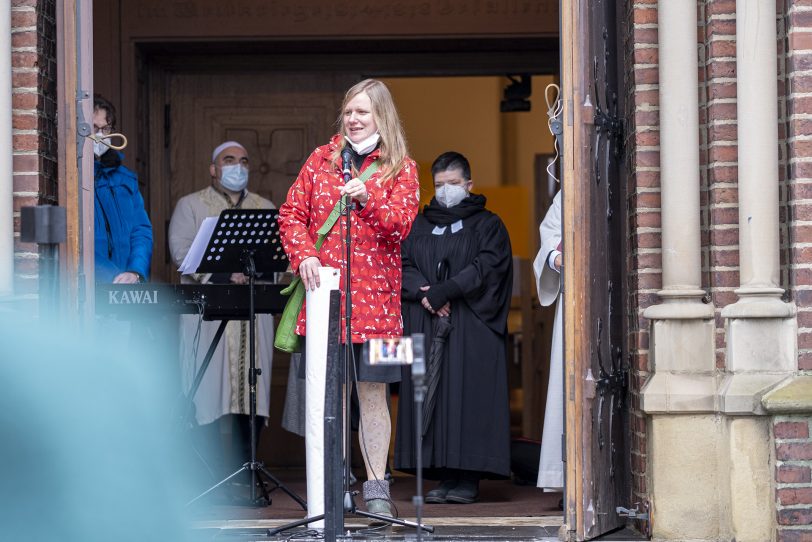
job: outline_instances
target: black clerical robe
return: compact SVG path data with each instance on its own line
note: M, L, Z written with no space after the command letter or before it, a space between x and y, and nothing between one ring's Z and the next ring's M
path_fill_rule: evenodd
M471 194L457 206L446 209L433 200L416 219L409 236L402 245L403 265L402 308L405 335L421 332L425 334L427 357L431 344L434 316L421 305L421 286L430 285L428 299L435 310L450 300L452 327L445 348L433 417L423 442L423 463L425 476L430 479L441 478L445 468L479 471L483 477L496 478L509 476L510 421L506 358L507 321L512 285L512 255L508 233L500 218L485 208L485 196ZM396 469L411 472L416 468L414 400L410 369L406 367L401 381L394 465ZM442 264L438 273L440 261L448 268L446 276Z

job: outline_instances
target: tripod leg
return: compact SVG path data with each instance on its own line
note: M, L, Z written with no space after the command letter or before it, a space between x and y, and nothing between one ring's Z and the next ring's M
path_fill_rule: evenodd
M428 532L434 532L434 527L429 525L421 524L387 516L372 513L355 509L353 513L360 516L374 519L403 526L415 528L420 528Z
M186 503L186 506L189 506L210 493L236 476L240 473L246 470L251 470L248 462L239 469L227 477L205 491L190 501Z
M261 469L264 470L261 463L254 463L251 468L254 473L254 476L252 476L252 483L258 484L262 491L264 502L268 505L272 505L272 500L270 494L275 488L268 489L265 483L262 479L261 473ZM258 501L261 499L257 496L256 499Z
M280 489L290 496L294 500L305 510L307 509L307 504L304 500L291 490L283 483L266 469L261 463L258 467L257 475L261 474L268 478L274 485L271 491L278 489ZM264 484L261 485L264 489ZM261 483L261 476L260 481Z
M274 529L268 529L267 534L269 536L273 536L287 530L297 527L305 525L309 523L319 521L323 519L325 515L321 514L310 518L308 518L283 525Z

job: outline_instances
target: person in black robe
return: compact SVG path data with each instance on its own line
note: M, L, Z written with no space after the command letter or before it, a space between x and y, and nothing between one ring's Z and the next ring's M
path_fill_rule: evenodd
M472 503L478 499L478 485L481 478L504 478L510 475L510 424L506 356L507 321L512 287L512 253L508 233L501 219L485 208L486 197L469 193L472 186L469 162L462 154L447 151L438 157L432 166L436 195L417 217L409 236L402 245L403 274L402 307L405 334L424 333L427 366L437 318L449 318L451 326L442 354L434 403L423 438L422 457L425 478L441 480L440 485L426 494L425 503ZM394 466L401 471L416 472L415 404L410 368L405 366L400 388Z

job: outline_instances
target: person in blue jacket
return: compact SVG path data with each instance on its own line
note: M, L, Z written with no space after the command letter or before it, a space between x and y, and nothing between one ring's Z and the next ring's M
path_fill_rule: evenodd
M104 143L110 143L108 136L115 130L116 112L114 106L98 94L94 99L94 132L98 140L93 142L94 154L95 196L95 279L97 283L138 283L148 280L152 254L153 240L152 227L144 207L144 201L140 193L136 175L122 164L123 155Z

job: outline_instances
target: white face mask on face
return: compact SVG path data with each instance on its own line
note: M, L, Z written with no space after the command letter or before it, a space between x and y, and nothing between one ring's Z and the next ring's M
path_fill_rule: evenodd
M95 156L98 157L102 156L109 148L110 138L105 136L103 132L100 131L94 134L98 140L93 140L93 151Z
M239 164L234 164L232 165L225 165L221 167L221 174L219 182L223 188L235 192L240 192L246 188L248 181L248 169Z
M353 143L350 139L345 136L345 139L351 146L356 153L360 155L365 155L371 152L377 146L380 136L378 131L367 138L357 143Z
M435 197L440 204L445 207L453 207L457 205L468 196L468 191L463 186L447 184L444 184L436 190Z

